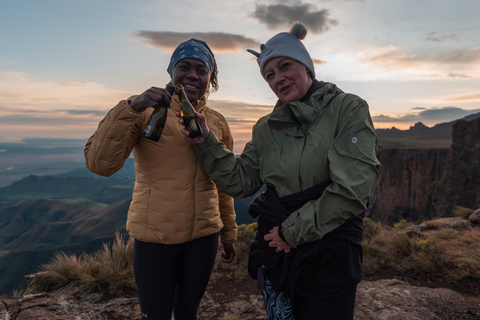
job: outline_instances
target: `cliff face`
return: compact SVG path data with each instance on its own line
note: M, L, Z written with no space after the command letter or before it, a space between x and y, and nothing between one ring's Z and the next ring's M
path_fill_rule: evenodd
M395 222L402 218L407 218L415 221L424 218L430 218L435 216L435 209L432 202L443 201L437 198L436 187L441 180L449 163L449 149L380 149L378 158L381 164L380 169L380 177L374 197L373 204L370 213L371 217L384 223L390 223Z
M452 185L452 189L451 200L455 203L462 203L466 207L472 208L480 206L480 118L470 121L457 121L454 125L452 133L452 138L451 157L452 161L451 176L446 177L451 179Z
M448 149L402 149L380 148L379 152L380 170L380 179L370 208L369 217L387 224L396 222L403 217L413 221L428 219L435 217L448 215L453 205L475 209L480 206L480 117L470 121L459 120L454 123L452 130L452 146Z

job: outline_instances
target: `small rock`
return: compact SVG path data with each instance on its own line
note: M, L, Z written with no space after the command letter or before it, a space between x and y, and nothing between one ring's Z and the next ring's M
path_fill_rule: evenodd
M472 215L470 215L469 220L472 224L476 225L480 225L480 209L476 209L478 210L474 211Z

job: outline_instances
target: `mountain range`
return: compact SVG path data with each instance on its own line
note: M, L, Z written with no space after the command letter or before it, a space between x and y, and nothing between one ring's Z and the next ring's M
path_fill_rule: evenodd
M375 130L380 148L450 148L452 141L452 127L457 120L438 124L432 127L426 127L423 123L419 122L412 126L407 130L400 130L395 128L387 129L377 129ZM470 121L479 117L480 117L480 113L477 113L466 116L460 120Z
M132 159L127 159L123 169L108 178L93 174L84 167L56 175L48 175L44 176L30 175L0 189L0 294L10 294L24 284L23 276L38 271L39 266L47 262L57 250L77 254L94 252L104 242L112 241L116 231L125 232L125 227L128 208L130 204L135 178ZM234 200L238 224L249 224L255 221L247 213L249 203L253 197Z

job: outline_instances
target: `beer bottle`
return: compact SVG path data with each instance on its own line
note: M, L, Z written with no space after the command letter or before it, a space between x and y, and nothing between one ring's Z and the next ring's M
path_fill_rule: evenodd
M161 135L164 128L167 117L168 111L168 106L164 103L160 103L155 109L149 121L144 133L144 137L154 141L159 141ZM166 89L172 95L175 89L174 85L167 84Z
M203 132L200 126L198 119L195 115L195 111L193 106L187 98L184 90L183 85L176 85L176 93L180 99L180 115L184 122L185 129L189 131L189 137L195 137L200 136Z

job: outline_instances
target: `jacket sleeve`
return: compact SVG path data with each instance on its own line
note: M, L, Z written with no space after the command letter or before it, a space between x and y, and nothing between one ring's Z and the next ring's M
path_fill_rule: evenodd
M260 189L263 184L260 178L260 170L258 153L253 139L247 143L241 155L237 157L220 142L211 130L210 134L204 142L193 146L201 162L202 166L209 176L217 185L222 190L229 195L235 198L244 198L252 195Z
M126 159L129 157L140 136L142 123L142 113L138 113L130 107L127 100L122 100L112 109L107 114L99 124L97 129L87 142L84 151L86 166L90 171L103 176L110 176L122 168Z
M234 199L228 195L224 192L217 186L218 195L219 199L219 205L221 218L224 226L220 232L221 241L223 244L235 242L237 240L237 236L238 228L236 222L236 215L234 207ZM229 151L233 152L233 138L231 133L230 128L226 120L222 118L222 129L223 135L221 141Z
M350 94L350 98L344 99L343 113L337 127L337 133L328 152L328 163L330 170L330 178L332 182L327 188L319 199L308 203L298 210L292 213L282 224L282 232L287 243L293 247L322 238L327 233L337 228L347 220L356 216L362 216L365 211L369 197L374 193L378 178L377 141L367 103L363 100Z

